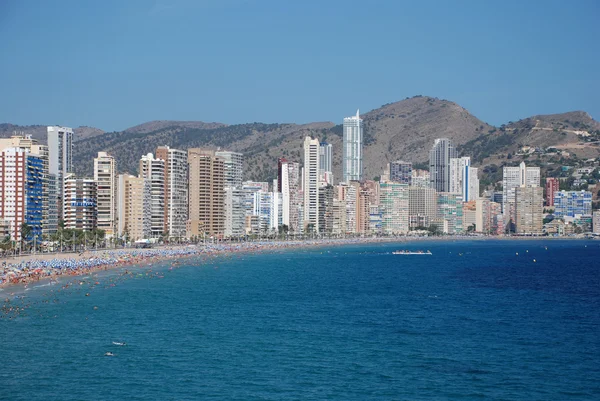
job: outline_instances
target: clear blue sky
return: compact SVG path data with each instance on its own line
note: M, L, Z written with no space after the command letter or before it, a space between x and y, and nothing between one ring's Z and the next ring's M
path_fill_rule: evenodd
M585 109L595 118L600 119L600 2L596 0L550 1L517 1L283 0L54 0L0 0L0 123L33 124L91 125L106 130L121 130L138 123L160 119L218 121L223 123L341 121L344 116L419 94L439 97L455 101L486 122L497 125L533 115Z

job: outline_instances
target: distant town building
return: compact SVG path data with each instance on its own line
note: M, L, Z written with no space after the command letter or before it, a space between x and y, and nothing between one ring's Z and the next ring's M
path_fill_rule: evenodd
M310 137L306 137L304 143L304 175L303 180L304 202L304 228L311 226L314 232L319 232L319 202L318 198L319 178L319 141Z
M412 163L399 160L398 161L394 161L389 164L389 180L393 182L404 183L402 184L412 185L412 173L413 175Z
M450 192L450 160L457 157L457 151L452 141L447 138L440 138L435 140L433 147L430 151L429 160L429 167L431 185L438 192Z
M224 187L225 183L224 176L224 161L221 157L217 157L214 151L196 148L188 149L189 181L189 210L188 235L201 237L207 234L214 237L224 236L225 225L224 204L225 200Z
M64 225L65 229L77 229L86 231L90 231L97 228L97 186L95 180L87 178L76 178L73 174L69 174L65 176L64 185L64 197L63 201L64 221Z
M363 121L360 117L358 109L355 116L344 118L343 123L343 158L342 162L343 166L343 182L357 181L361 181L363 172Z
M555 208L554 213L555 217L574 217L578 215L592 215L592 193L588 191L559 191L554 193L554 206Z
M551 177L547 177L549 178L546 178L546 205L549 206L554 206L554 197L555 193L559 191L559 186L560 182L558 178Z
M105 152L98 152L98 156L94 160L94 180L97 186L97 223L98 229L104 230L106 238L111 238L116 234L117 210L117 184L116 163L114 158Z

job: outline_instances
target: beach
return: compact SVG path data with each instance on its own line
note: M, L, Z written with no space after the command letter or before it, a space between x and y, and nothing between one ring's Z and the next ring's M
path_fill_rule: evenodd
M162 246L157 248L143 249L127 248L129 249L90 250L80 253L36 254L4 259L0 263L0 287L17 284L25 284L47 279L52 280L62 276L76 276L86 274L98 270L104 270L181 258L206 255L213 256L232 253L268 251L272 250L313 246L326 246L373 242L396 241L400 239L386 238L373 238L332 239L281 241L269 241L230 243L222 243L179 246Z

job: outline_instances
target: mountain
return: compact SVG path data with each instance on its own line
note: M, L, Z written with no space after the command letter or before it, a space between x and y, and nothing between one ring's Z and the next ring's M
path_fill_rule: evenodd
M234 125L213 124L209 126L193 122L165 122L161 121L141 125L121 132L109 133L82 141L75 157L78 173L90 175L92 166L91 160L99 150L106 150L117 158L120 171L137 172L137 164L141 155L155 150L157 146L166 145L183 149L198 147L221 148L241 152L245 157L245 175L246 179L265 180L276 177L276 159L282 155L293 161L303 161L303 138L309 135L332 144L334 151L333 169L335 177L341 178L342 125L329 122L321 122L306 124L269 124L257 123ZM389 104L361 115L364 121L364 173L366 178L373 178L379 175L389 161L401 158L418 163L428 160L428 151L435 138L448 137L461 145L494 128L473 116L468 111L455 103L430 97L419 96Z
M577 111L559 114L536 116L494 127L478 119L461 106L451 101L425 96L416 96L398 102L387 104L361 115L364 121L364 177L370 179L379 176L388 162L400 159L413 162L419 167L424 167L428 159L428 152L436 138L447 137L454 141L461 155L472 157L472 164L479 167L482 185L492 185L500 178L502 165L515 165L525 159L529 165L538 165L549 171L561 164L574 163L578 160L598 157L600 153L600 124L585 112ZM74 159L76 173L88 176L92 175L93 159L99 151L106 151L117 159L119 172L137 173L139 159L144 154L155 152L156 147L166 145L181 149L203 147L236 151L244 154L244 179L267 181L276 177L277 158L283 156L293 161L302 162L304 136L313 136L333 145L333 172L336 180L341 179L342 139L342 125L331 122L318 122L306 124L280 123L254 123L230 125L197 121L177 121L159 120L138 125L119 132L109 132L87 127L77 127L77 144ZM0 136L10 136L14 130L20 130L45 140L45 126L20 127L8 124L0 124Z
M42 143L47 143L47 125L36 125L22 126L6 123L4 123L0 125L0 138L7 138L15 134L31 135L33 138L37 139ZM74 128L74 140L75 142L100 135L104 134L103 130L97 128L85 126Z

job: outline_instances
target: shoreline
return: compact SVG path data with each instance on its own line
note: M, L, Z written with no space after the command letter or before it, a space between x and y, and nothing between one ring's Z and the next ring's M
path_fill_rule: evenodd
M544 240L567 239L585 239L572 237L525 237L483 236L443 236L439 237L372 237L341 239L323 239L280 241L270 241L208 244L204 245L182 245L143 249L126 249L90 250L80 253L42 254L19 256L9 260L3 260L0 265L0 288L23 284L26 286L31 283L49 280L53 281L62 276L79 276L101 270L106 270L163 261L201 256L216 256L229 253L251 253L293 248L300 248L375 243L391 243L470 240Z

